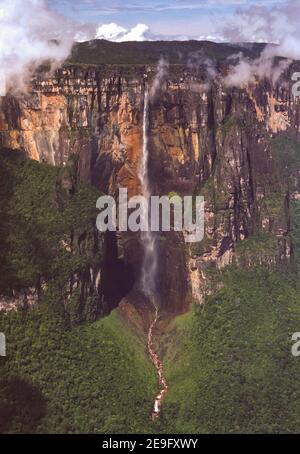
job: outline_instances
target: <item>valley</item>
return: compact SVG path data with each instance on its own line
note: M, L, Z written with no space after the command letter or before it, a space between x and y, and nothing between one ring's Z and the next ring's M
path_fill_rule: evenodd
M190 433L292 433L299 430L300 422L297 407L300 389L296 379L299 363L290 355L291 335L300 328L299 293L299 248L300 102L292 94L292 75L299 66L295 61L276 83L264 77L244 87L227 87L222 80L229 68L222 54L234 55L237 46L189 43L183 61L178 61L173 44L169 44L170 62L160 59L162 46L157 45L158 58L138 60L148 45L105 44L100 62L98 48L101 42L96 41L87 49L85 44L77 45L68 63L51 75L42 72L35 76L26 94L10 93L0 98L0 251L3 258L0 265L0 331L6 334L8 357L1 360L0 403L0 433ZM129 197L159 195L203 195L205 200L205 239L198 243L186 244L182 232L99 232L96 228L96 199L103 194L118 198L119 188L127 188ZM255 58L263 46L240 46L248 57ZM113 61L126 48L128 64ZM212 81L206 62L207 56L212 59L215 76Z

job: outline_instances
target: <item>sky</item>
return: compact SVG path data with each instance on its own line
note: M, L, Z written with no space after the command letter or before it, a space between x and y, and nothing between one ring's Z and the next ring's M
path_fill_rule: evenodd
M271 8L282 4L285 0L171 0L53 0L49 0L48 4L51 9L75 21L84 24L96 24L100 29L98 38L110 38L117 41L135 39L141 40L145 38L156 39L163 37L195 38L218 37L221 24L230 21L237 9L243 10L252 6L265 6Z

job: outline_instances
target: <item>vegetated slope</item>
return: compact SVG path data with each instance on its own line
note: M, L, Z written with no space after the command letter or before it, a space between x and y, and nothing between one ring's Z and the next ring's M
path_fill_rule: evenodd
M97 271L101 265L102 255L101 235L96 231L96 201L100 194L96 189L77 181L76 172L76 158L72 157L65 168L54 167L27 159L23 153L13 150L1 150L0 155L0 251L2 259L0 265L0 294L8 298L18 295L22 297L34 292L34 298L38 299L44 294L53 294L53 302L66 320L71 322L90 318L94 319L101 311L96 288L90 280L90 270Z
M224 61L230 56L236 55L240 52L250 58L258 57L266 44L241 44L217 43L206 41L157 41L131 42L117 43L104 40L92 40L92 41L81 43L76 43L73 48L69 62L73 64L113 65L135 65L156 64L161 57L165 57L170 64L186 64L193 61L190 59L198 55L198 57L209 58L218 61Z
M291 355L292 334L300 329L300 292L294 276L274 273L261 269L244 271L232 269L225 272L222 277L224 286L208 299L203 307L196 306L191 313L176 319L176 333L168 347L166 369L170 390L165 402L162 424L165 431L172 433L298 433L300 429L300 415L298 405L300 397L300 387L298 379L300 371L300 361Z
M144 345L127 329L115 311L108 317L91 324L87 324L66 331L60 317L51 312L51 302L47 301L31 312L6 315L0 313L0 331L5 332L7 337L8 355L6 359L0 358L0 433L142 433L149 430L151 410L156 389L156 379L154 371L145 353Z
M91 268L100 269L102 257L101 240L95 241L96 200L100 196L97 190L76 180L76 164L73 157L65 168L56 168L26 159L23 153L9 150L0 152L0 249L1 253L0 274L0 286L1 302L17 301L20 311L5 313L0 311L0 332L5 333L7 341L7 358L0 358L0 433L82 433L129 433L144 432L150 424L150 416L156 389L155 372L147 356L145 345L129 330L115 312L105 319L94 321L103 314L98 302L98 294L89 281ZM34 290L35 305L30 308L26 296Z

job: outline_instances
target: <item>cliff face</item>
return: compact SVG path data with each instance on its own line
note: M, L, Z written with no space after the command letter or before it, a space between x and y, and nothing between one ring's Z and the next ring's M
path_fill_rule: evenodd
M154 194L164 195L173 192L183 195L201 194L205 196L206 240L189 248L184 245L182 237L171 232L160 240L160 291L163 307L170 311L182 311L192 296L199 301L206 281L206 269L220 268L233 261L242 261L246 266L261 262L271 266L290 259L291 253L289 206L290 199L297 197L298 171L283 164L281 153L287 142L296 147L299 140L299 100L292 98L291 83L283 81L274 87L266 80L243 89L229 89L216 81L211 87L203 86L201 75L187 71L184 67L176 67L176 71L171 68L167 77L150 104L149 125L150 176ZM18 99L10 96L0 98L0 142L2 146L14 149L24 148L29 158L64 166L70 154L77 154L79 161L79 177L91 183L104 192L115 195L119 187L128 187L129 196L141 193L138 171L141 156L144 92L155 76L155 67L113 68L100 70L71 67L60 70L53 79L35 79L31 94ZM137 280L141 262L141 246L136 235L118 235L118 254L126 265L130 265ZM250 239L253 235L257 237L258 250L253 250Z

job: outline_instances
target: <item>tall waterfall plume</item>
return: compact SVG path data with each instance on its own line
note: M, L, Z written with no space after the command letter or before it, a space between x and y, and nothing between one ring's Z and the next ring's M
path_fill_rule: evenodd
M157 288L158 254L158 234L149 230L141 233L141 237L144 251L144 255L142 267L141 286L142 291L147 298L152 304L154 308L154 318L150 326L148 333L148 350L150 358L157 372L160 391L155 400L152 415L153 420L158 419L160 415L162 401L164 396L168 389L168 385L164 375L163 365L155 351L153 339L153 331L159 320L159 310ZM148 141L149 119L149 92L146 87L144 97L143 122L143 146L141 163L139 176L141 181L143 194L150 203L151 192L149 176L149 154ZM143 215L148 221L149 215L149 206L144 206L142 210Z
M149 230L141 233L141 237L144 251L144 256L142 268L141 285L143 293L156 304L154 300L156 296L156 283L158 259L157 242L157 234ZM142 186L142 190L143 194L148 201L150 201L151 193L149 178L149 173L148 169L149 165L148 135L149 121L149 92L146 87L144 97L143 124L143 146L140 170L140 175L139 175ZM145 218L149 219L149 213L148 206L143 206L142 211Z

